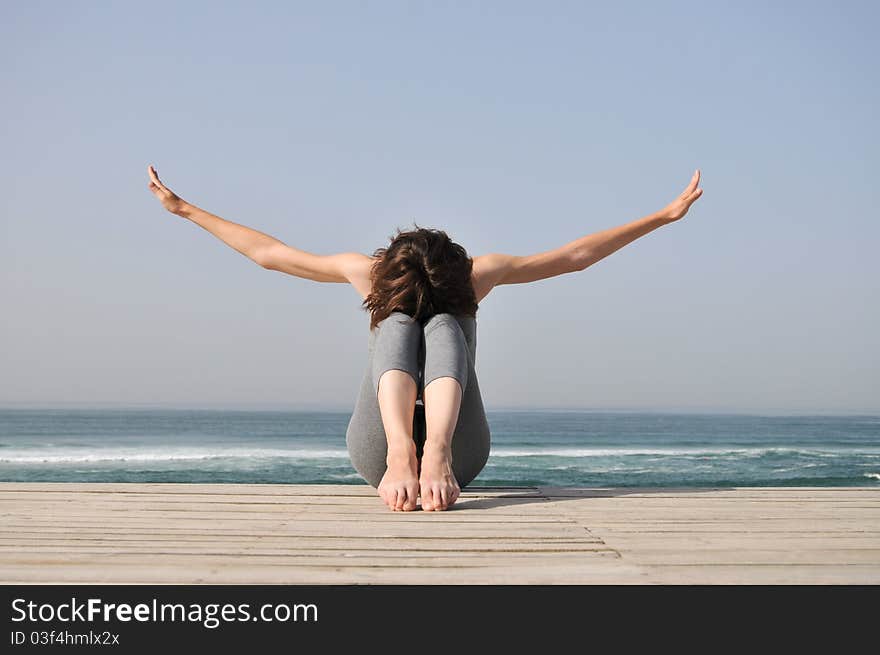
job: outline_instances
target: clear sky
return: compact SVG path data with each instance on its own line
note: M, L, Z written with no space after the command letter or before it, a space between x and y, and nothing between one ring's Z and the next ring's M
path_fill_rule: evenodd
M0 405L352 408L366 365L368 318L350 285L317 283L262 269L192 223L165 212L147 187L149 163L172 190L204 209L315 253L370 252L385 244L398 226L440 227L472 253L536 253L659 210L675 197L699 167L704 193L684 219L647 235L584 271L535 283L498 287L480 304L476 368L487 408L558 408L829 412L880 412L879 101L878 4L870 2L532 2L146 2L8 2L0 8L3 152L0 230Z

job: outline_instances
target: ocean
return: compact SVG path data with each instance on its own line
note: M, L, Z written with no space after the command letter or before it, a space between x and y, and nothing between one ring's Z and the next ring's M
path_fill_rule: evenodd
M470 486L543 485L621 487L838 486L880 486L880 416L801 416L593 411L486 411L493 438L489 464ZM344 443L350 412L132 409L0 409L0 481L366 484L351 467Z

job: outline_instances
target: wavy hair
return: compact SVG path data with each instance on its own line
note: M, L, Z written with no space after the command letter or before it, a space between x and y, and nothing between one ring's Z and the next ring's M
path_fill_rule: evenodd
M437 313L475 316L478 306L471 278L473 261L462 246L452 241L445 231L415 225L415 230L403 231L398 227L397 234L390 237L391 241L387 247L379 248L372 254L376 259L371 268L371 292L362 303L363 308L371 313L370 330L396 310L405 313L422 323Z

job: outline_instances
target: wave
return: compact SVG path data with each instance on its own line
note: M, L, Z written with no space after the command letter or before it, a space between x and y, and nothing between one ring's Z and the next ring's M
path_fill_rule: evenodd
M328 475L331 479L340 480L361 480L363 479L361 475L357 473L337 474L332 474L332 473Z
M128 450L106 449L88 452L68 451L35 452L31 451L5 452L0 457L0 463L20 464L61 463L139 462L193 461L198 460L241 459L331 459L348 458L347 449L277 449L229 448L227 449L211 449L159 451L155 450Z
M823 457L835 457L871 454L876 451L857 448L853 449L827 450L783 447L735 448L694 448L690 449L672 448L573 448L569 447L557 448L550 447L526 449L508 448L492 449L491 455L495 457L533 457L537 456L556 457L607 457L640 456L691 457L689 458L731 456L760 457L770 455L777 455Z
M864 477L880 480L880 473L869 473L864 473Z

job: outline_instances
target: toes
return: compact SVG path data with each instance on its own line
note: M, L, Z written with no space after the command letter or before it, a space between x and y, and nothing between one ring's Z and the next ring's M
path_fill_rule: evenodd
M407 487L407 497L406 502L404 506L404 511L411 511L416 509L417 505L418 485L412 485Z
M449 500L448 504L451 505L455 503L458 498L460 494L460 488L457 484L450 486L449 493Z
M433 511L433 502L431 496L430 489L425 487L421 487L421 506L423 511Z
M440 510L444 509L444 505L441 491L441 487L436 485L432 487L432 495L434 507L435 510Z
M393 489L389 489L385 488L382 493L382 499L384 503L389 509L393 510L395 505L395 493Z
M458 488L454 488L452 494L450 498L449 505L451 505L455 503L459 497L460 495L460 489Z
M400 488L396 490L395 510L403 510L404 505L406 501L406 492L405 488Z
M378 494L389 508L394 511L411 511L417 509L417 501L419 489L418 483L399 483L398 487L389 485L381 486L377 489Z
M445 486L440 489L439 493L441 498L441 508L445 510L449 504L449 490Z

